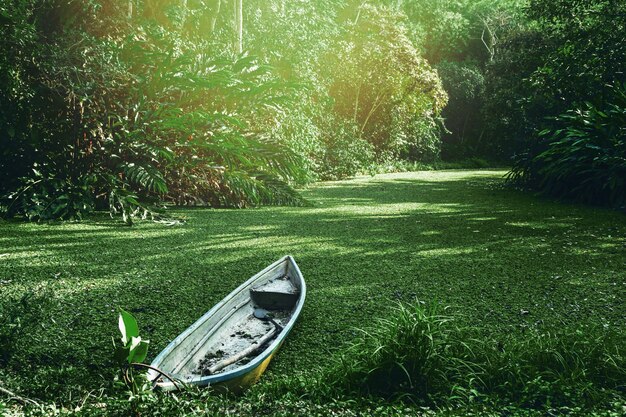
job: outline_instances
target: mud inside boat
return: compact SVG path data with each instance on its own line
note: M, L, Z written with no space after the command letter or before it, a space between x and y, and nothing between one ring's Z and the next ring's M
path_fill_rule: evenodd
M217 386L234 391L247 387L257 381L282 343L293 327L302 309L306 293L306 285L299 269L292 256L286 256L267 267L246 281L225 297L179 335L152 361L148 377L159 389L170 390L180 389L174 380L198 386Z
M250 289L250 302L240 310L243 314L238 315L238 320L232 323L219 337L213 338L205 348L205 355L197 361L197 366L192 370L193 374L203 376L222 373L236 368L247 363L251 360L274 339L278 336L291 317L299 296L298 290L288 275L284 274ZM273 321L260 319L254 316L255 309L266 309ZM243 353L247 352L247 354L224 367L219 366ZM218 367L222 369L211 369Z

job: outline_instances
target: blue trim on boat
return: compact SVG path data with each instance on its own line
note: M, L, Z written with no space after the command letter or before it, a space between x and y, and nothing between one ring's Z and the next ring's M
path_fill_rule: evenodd
M276 267L280 263L288 262L287 268L293 268L295 272L301 279L300 296L289 322L284 327L276 339L260 354L248 363L233 370L224 372L219 374L196 378L188 380L180 378L182 382L199 386L205 386L219 383L238 378L253 371L276 350L287 336L293 327L303 307L306 295L306 284L299 268L292 256L288 255L270 265L260 272L256 274L233 291L201 317L193 324L171 342L153 361L151 365L158 368L162 360L191 333L209 317L221 308L228 301L241 292L245 290L261 275ZM158 384L158 386L166 390L174 388L174 384L168 380ZM158 377L158 374L154 373L154 378ZM178 375L171 375L176 378Z

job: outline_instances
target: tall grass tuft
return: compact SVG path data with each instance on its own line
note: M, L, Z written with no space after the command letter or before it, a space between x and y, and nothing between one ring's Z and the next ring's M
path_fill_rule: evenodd
M373 396L388 399L401 399L428 405L447 406L467 405L478 401L495 402L533 408L579 406L594 406L624 395L626 376L626 360L624 353L626 334L620 329L593 327L564 328L541 332L536 330L523 334L496 335L486 334L451 315L435 304L425 305L415 303L407 305L398 305L389 317L377 320L369 329L359 331L359 335L344 352L333 358L321 374L316 392L323 396L334 396L340 394Z
M449 317L440 314L436 305L425 307L415 304L398 306L393 316L378 320L375 325L367 329L359 329L357 337L342 354L336 356L326 371L324 378L328 386L351 392L388 397L407 394L424 399L431 392L441 386L442 351L446 351L449 346Z

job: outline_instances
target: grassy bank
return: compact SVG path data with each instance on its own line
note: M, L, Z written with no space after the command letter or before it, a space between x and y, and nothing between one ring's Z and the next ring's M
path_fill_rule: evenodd
M139 321L142 335L150 340L150 361L169 341L244 280L287 252L296 258L309 286L308 298L300 320L263 379L250 395L256 401L284 376L306 380L306 372L323 366L359 334L353 327L367 327L377 319L387 317L398 302L411 302L416 299L452 306L450 311L463 326L473 325L496 340L499 334L523 342L530 334L549 329L587 326L623 331L626 290L626 216L617 212L544 200L499 187L504 171L442 171L383 175L321 184L305 192L312 207L241 210L188 209L176 212L189 220L183 226L169 227L145 222L131 228L97 217L82 223L43 225L6 222L0 224L0 302L2 307L0 381L16 392L72 409L83 402L97 403L119 394L114 384L111 337L117 337L116 320L118 306L132 312ZM182 396L193 407L244 407L231 399L206 400L206 394L192 393ZM335 408L347 414L376 406L345 400ZM402 414L404 407L383 405L379 415ZM161 405L175 400L160 398Z

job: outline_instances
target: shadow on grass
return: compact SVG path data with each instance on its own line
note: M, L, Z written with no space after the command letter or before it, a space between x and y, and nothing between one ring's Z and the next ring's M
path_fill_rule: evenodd
M143 336L151 339L150 359L166 344L244 280L284 254L294 255L308 283L309 296L301 319L272 367L273 372L292 372L314 366L352 337L352 326L361 326L374 317L383 317L396 301L416 298L450 304L463 311L468 318L495 332L524 332L529 326L560 325L588 320L609 325L623 325L624 281L626 216L611 211L550 202L497 187L501 172L457 172L396 174L321 185L305 192L314 207L237 210L179 209L175 213L189 218L189 222L176 228L147 223L130 228L98 218L89 222L53 226L12 223L0 224L0 302L25 291L45 287L54 291L55 297L30 341L22 340L11 369L28 369L40 378L22 382L25 387L40 387L58 380L48 391L51 399L63 394L62 379L74 381L79 392L101 385L112 377L111 336L116 337L116 308L122 307L136 313ZM53 377L53 369L70 370Z

